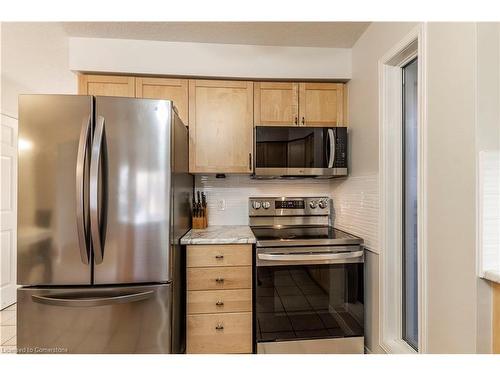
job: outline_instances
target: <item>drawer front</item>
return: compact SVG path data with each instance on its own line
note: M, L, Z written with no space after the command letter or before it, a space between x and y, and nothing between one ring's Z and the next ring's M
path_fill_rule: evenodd
M216 267L194 268L187 268L187 290L207 290L230 289L252 289L252 266L245 266L243 267Z
M252 266L252 245L194 245L192 246L187 246L187 267L205 267L228 266Z
M187 352L192 354L199 353L215 354L220 353L252 353L252 313L229 313L225 314L211 314L187 315Z
M187 314L213 313L244 312L252 312L252 289L237 289L235 290L225 290L203 291L189 291L187 294Z

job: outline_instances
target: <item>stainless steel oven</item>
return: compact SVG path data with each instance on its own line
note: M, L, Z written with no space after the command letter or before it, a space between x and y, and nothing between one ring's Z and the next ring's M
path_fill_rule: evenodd
M364 353L364 282L363 277L364 255L361 239L329 226L330 201L327 197L315 198L250 198L250 224L257 240L255 278L255 331L257 353Z
M316 127L300 127L296 126L288 127L278 126L280 127L259 126L255 127L255 178L288 177L306 177L327 178L343 176L347 176L347 127L326 128Z

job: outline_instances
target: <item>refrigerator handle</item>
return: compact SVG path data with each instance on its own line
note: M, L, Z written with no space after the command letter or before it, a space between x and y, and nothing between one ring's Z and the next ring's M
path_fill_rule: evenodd
M91 296L84 294L80 296L76 295L50 295L48 296L32 295L32 300L37 303L56 306L71 307L93 307L118 304L123 303L128 303L140 301L148 299L152 297L154 293L153 290L130 294L107 297L101 297L91 298Z
M84 203L85 201L84 197L85 191L85 161L87 157L87 146L90 134L91 118L89 114L88 118L83 120L79 139L76 169L76 210L77 228L81 260L85 264L89 264L89 248L86 224L85 221Z
M105 225L104 220L102 220L103 215L99 215L99 201L100 165L101 159L105 156L103 151L104 143L105 121L103 117L99 115L97 122L92 147L90 169L90 187L89 185L90 200L89 204L90 208L90 220L92 243L94 252L94 256L96 264L99 264L103 262L103 254L104 238L103 233ZM106 204L105 193L102 201L102 212L105 212L104 208ZM103 190L105 190L105 182L102 185Z

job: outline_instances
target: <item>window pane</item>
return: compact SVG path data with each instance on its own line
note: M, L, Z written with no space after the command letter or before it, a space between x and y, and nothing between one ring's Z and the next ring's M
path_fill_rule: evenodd
M417 60L415 59L403 68L403 229L403 283L402 287L403 305L403 338L409 345L418 351L418 290L417 235L418 231L417 222L417 185L418 149L417 112L418 108L417 101Z

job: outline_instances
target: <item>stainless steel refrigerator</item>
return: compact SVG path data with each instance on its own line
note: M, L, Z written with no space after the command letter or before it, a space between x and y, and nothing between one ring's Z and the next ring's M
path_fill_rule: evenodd
M127 98L66 95L21 95L19 101L18 218L17 282L23 286L18 289L17 346L20 353L178 353L184 350L183 273L180 239L190 228L189 206L193 191L193 178L188 172L188 131L178 116L171 101Z

